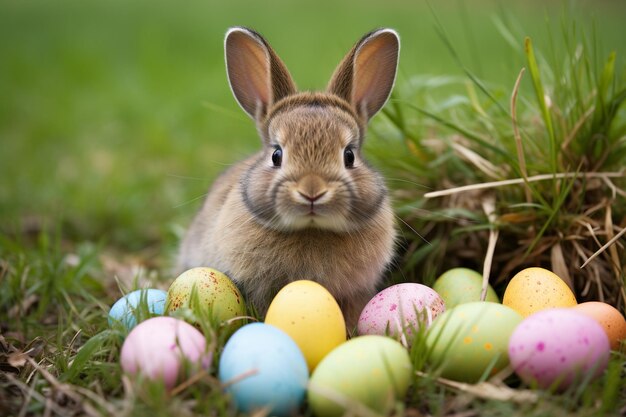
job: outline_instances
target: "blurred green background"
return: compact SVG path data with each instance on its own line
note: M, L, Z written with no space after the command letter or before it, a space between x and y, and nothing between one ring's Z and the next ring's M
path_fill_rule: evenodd
M238 107L230 93L223 66L223 35L230 25L247 25L263 33L290 69L300 89L323 88L339 60L362 34L376 27L388 26L399 30L402 40L398 86L415 77L461 76L463 72L438 35L434 25L438 18L464 64L488 84L503 85L510 91L524 62L523 36L531 36L538 50L549 50L549 27L557 37L564 14L579 20L602 61L610 49L618 52L618 68L622 68L626 51L626 1L545 2L541 1L431 1L390 0L310 1L128 1L116 0L103 2L66 0L50 2L14 0L0 2L0 232L13 236L24 236L46 228L59 229L68 241L96 240L129 252L150 248L155 257L172 252L182 228L187 227L213 177L228 165L255 151L259 146L254 125ZM514 37L503 36L500 27L507 27ZM529 79L521 87L531 89Z

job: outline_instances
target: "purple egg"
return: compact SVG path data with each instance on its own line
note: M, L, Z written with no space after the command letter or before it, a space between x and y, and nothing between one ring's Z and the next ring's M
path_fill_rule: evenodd
M135 374L139 373L151 380L162 380L167 388L171 389L176 385L184 359L203 368L208 368L210 361L210 355L206 353L206 339L199 330L184 321L170 317L155 317L138 324L127 336L122 347L120 360L122 368L127 374Z
M542 388L554 387L559 390L564 390L574 382L586 377L596 378L603 373L608 363L610 352L609 342L605 332L597 322L589 317L570 309L548 309L530 315L518 325L511 336L508 349L511 365L522 380L529 384L535 383Z
M359 318L357 329L359 335L388 335L400 340L406 345L411 343L414 331L422 324L428 327L437 316L445 311L445 306L441 297L433 290L425 285L414 283L404 283L395 285L382 290L367 303Z

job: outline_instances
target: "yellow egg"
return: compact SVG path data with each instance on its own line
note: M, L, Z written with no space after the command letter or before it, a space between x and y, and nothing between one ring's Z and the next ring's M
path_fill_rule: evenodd
M285 332L293 339L303 352L309 368L311 372L323 358L333 349L340 344L346 341L346 333L345 322L340 308L333 296L321 285L315 282L307 280L301 280L290 283L280 290L271 303L264 322L279 328Z
M525 317L539 311L551 308L568 307L574 307L577 303L574 294L563 280L552 272L543 268L535 267L522 270L511 279L505 291L503 298L503 304L512 308Z

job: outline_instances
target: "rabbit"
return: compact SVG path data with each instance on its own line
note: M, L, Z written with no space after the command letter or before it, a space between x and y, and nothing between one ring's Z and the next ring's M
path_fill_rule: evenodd
M178 260L179 272L197 266L210 266L228 275L242 291L249 304L262 318L276 293L285 285L295 280L308 279L320 283L333 295L342 310L348 329L355 327L362 309L375 293L394 255L397 232L389 197L383 178L362 158L362 147L368 122L385 104L394 85L399 56L399 36L393 29L381 29L370 32L357 42L337 67L325 92L299 92L285 66L267 42L259 33L244 27L233 27L225 35L225 59L228 78L233 95L240 106L255 121L263 146L258 153L230 167L214 182L202 206L182 240Z

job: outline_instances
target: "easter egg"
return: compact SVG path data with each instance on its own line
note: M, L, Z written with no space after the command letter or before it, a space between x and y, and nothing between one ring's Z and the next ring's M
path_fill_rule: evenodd
M428 360L431 364L443 377L459 381L474 383L486 377L492 376L510 363L507 353L509 338L515 328L523 319L519 313L508 307L497 303L480 301L461 304L445 312L437 318L427 333L426 342L430 354Z
M560 389L565 389L575 381L580 381L587 376L596 377L603 373L607 365L610 352L609 341L602 327L593 319L572 309L548 309L528 316L515 330L511 336L508 349L512 367L522 380L529 384L536 384L542 388L554 387Z
M368 413L349 413L346 415L388 415L394 408L397 401L402 401L408 389L412 374L412 365L407 350L399 343L391 338L375 335L367 335L356 337L337 347L322 360L313 373L309 384L308 401L315 415L322 417L343 416L347 411L367 408Z
M226 387L226 391L231 395L240 411L249 413L261 408L268 408L268 415L288 416L296 413L304 399L309 374L305 358L296 344L285 332L271 325L260 323L252 323L242 327L233 334L226 344L219 362L219 379Z
M321 285L315 282L307 280L293 281L281 289L272 301L268 309L264 322L281 329L293 339L302 351L307 362L309 370L313 370L326 354L340 344L346 341L346 331L345 322L340 307L330 293Z
M626 321L623 315L614 307L606 303L600 302L584 302L573 307L573 310L586 315L597 321L603 328L609 339L610 345L612 350L626 349L626 346L622 346L622 342L626 340Z
M127 294L115 302L109 311L108 318L109 325L112 326L116 323L120 322L129 330L136 326L137 322L137 315L146 317L150 315L163 315L167 293L164 291L156 289L139 289ZM141 311L142 306L147 310Z
M226 275L214 269L206 267L200 267L187 270L180 275L172 282L167 295L166 309L169 314L183 307L194 309L194 302L191 294L196 294L198 305L204 311L195 313L204 314L209 313L211 318L218 323L222 323L237 317L245 316L246 312L245 302L239 290ZM237 328L242 322L236 321L229 325L230 330Z
M574 294L563 280L550 271L542 268L534 267L522 270L513 277L507 286L503 298L503 304L508 306L517 311L525 317L536 312L550 308L567 307L571 307L577 304Z
M206 348L205 337L193 326L181 320L170 317L153 317L136 325L126 338L121 349L120 358L122 369L130 375L140 374L152 380L162 380L165 386L169 389L173 388L182 375L181 369L184 361L189 362L192 366L206 368L210 365L210 356L205 352Z
M459 304L477 301L481 301L482 283L482 275L475 271L467 268L454 268L445 272L437 279L433 285L433 289L439 294L444 301L447 309L450 309ZM500 303L500 301L492 287L488 285L485 301Z
M411 343L415 332L422 324L427 328L437 316L445 311L444 303L441 297L432 289L424 285L415 283L405 283L389 287L380 292L367 303L359 317L357 329L360 335L374 334L381 335L389 335L407 345Z

